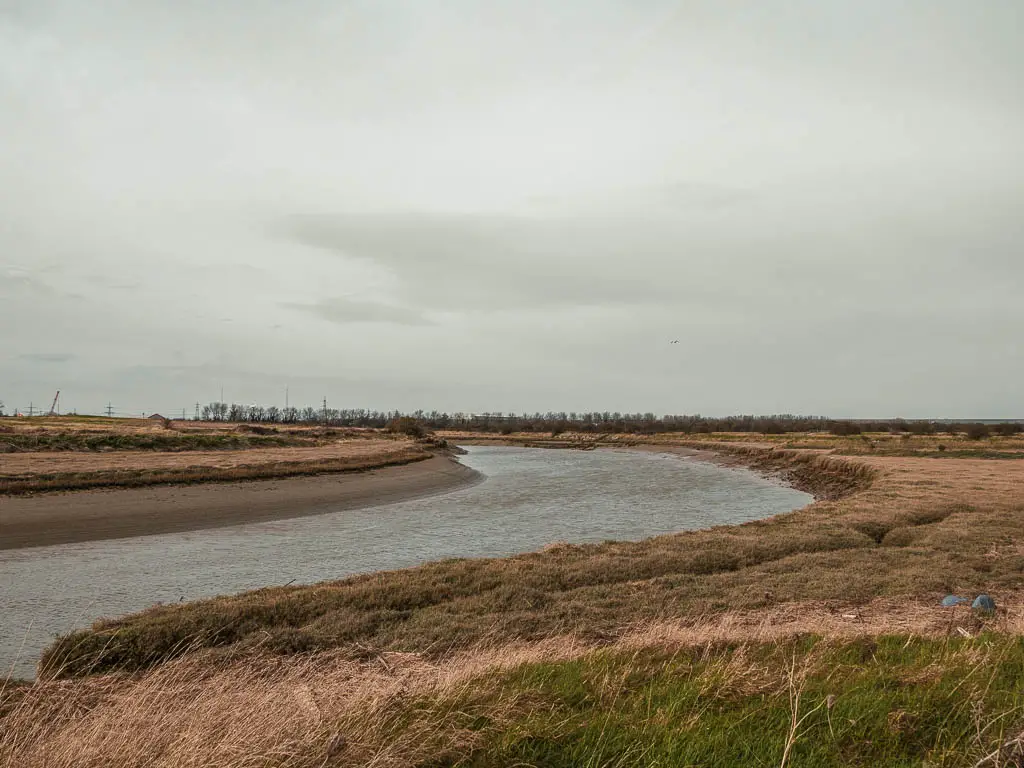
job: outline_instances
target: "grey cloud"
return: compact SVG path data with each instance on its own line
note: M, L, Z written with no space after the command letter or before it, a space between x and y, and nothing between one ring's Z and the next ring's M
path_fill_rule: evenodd
M76 356L69 353L27 353L19 355L19 359L33 362L48 363L64 363L74 360Z
M678 181L639 191L636 203L649 207L654 205L678 214L683 214L692 209L720 209L753 204L757 202L762 193L750 188L711 184L702 184L685 181Z
M352 300L344 297L339 297L320 300L312 304L286 303L282 305L288 308L308 313L327 321L342 325L362 323L386 323L409 326L421 326L434 324L422 312L408 308L367 301Z
M963 288L952 276L971 273L1005 277L991 288L993 296L1002 296L1022 267L1008 260L1008 224L983 233L970 226L961 234L958 221L974 211L956 212L940 225L928 211L906 217L887 238L890 248L878 249L870 207L885 211L885 202L864 205L863 222L838 226L825 217L815 222L803 221L799 212L814 201L797 197L760 206L749 216L720 210L684 219L661 213L533 217L468 214L315 215L290 217L281 228L294 241L326 250L341 259L375 265L394 279L398 296L405 305L435 311L509 312L577 308L633 309L639 312L675 310L679 318L765 322L757 318L768 312L775 321L792 322L795 308L811 302L818 317L863 312L876 305L911 302L922 310L920 298L955 314ZM723 199L749 201L754 195L722 191ZM902 257L894 260L889 249L899 251ZM796 220L778 219L793 212Z
M398 279L403 298L429 308L486 311L559 307L640 305L700 300L701 290L695 283L664 281L664 264L683 260L674 237L665 232L639 232L619 222L603 222L599 219L543 219L504 216L400 214L396 215L295 217L287 223L288 234L298 242L322 248L347 258L366 261L383 268Z
M48 283L30 275L15 273L10 273L0 278L0 294L12 296L23 296L32 295L38 297L54 297L60 293Z

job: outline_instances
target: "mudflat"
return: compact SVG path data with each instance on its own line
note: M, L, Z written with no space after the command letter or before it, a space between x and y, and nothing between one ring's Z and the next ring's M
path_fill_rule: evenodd
M401 501L444 492L481 481L482 475L446 456L436 456L413 463L362 471L235 483L213 483L185 486L168 485L118 490L93 490L23 497L0 497L0 549L13 549L187 531L307 516Z

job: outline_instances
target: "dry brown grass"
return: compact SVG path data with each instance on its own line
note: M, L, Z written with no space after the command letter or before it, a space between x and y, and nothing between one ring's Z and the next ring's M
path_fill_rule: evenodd
M0 454L81 453L139 452L143 453L295 448L311 448L330 445L341 441L395 439L394 435L381 430L354 428L321 427L316 425L275 425L242 423L162 421L64 417L0 420Z
M412 442L396 444L395 440L377 439L373 440L339 440L323 446L292 448L262 448L232 451L219 450L174 452L170 453L127 451L96 453L63 452L49 453L21 453L0 455L0 477L106 471L110 472L140 470L175 470L187 467L199 467L215 469L229 469L263 463L289 463L299 461L317 461L362 458L372 460L376 457L392 454L399 448L411 448Z
M954 634L975 636L984 631L995 631L1012 635L1024 635L1024 591L1005 591L1000 596L999 608L995 616L985 618L966 607L944 608L934 599L894 597L879 598L866 603L824 603L820 601L797 601L769 608L744 611L728 611L715 615L684 617L668 621L651 621L631 629L616 640L615 646L628 649L657 648L684 648L710 645L777 642L790 638L811 635L833 640L893 635L939 638Z
M160 434L170 430L183 433L228 434L244 431L248 425L234 422L198 421L171 419L167 428L162 421L148 419L65 416L56 417L6 418L0 421L0 426L5 427L2 433L25 434L43 434L83 432L94 433L109 433L121 435L145 435ZM301 435L325 431L321 426L302 424L269 424L260 426L276 433ZM367 428L347 427L340 431L355 433L375 433L379 431Z
M386 466L427 458L431 453L411 441L359 439L355 440L338 440L326 445L300 448L263 448L247 450L184 451L171 453L130 451L97 453L61 452L0 454L0 494L14 494L102 487L132 487L169 483L218 482L360 470Z
M528 716L539 703L527 688L480 682L525 665L570 662L600 653L630 657L652 649L665 656L683 649L703 649L701 674L706 695L733 698L780 693L787 684L786 671L747 655L746 648L812 634L833 641L895 634L931 637L978 633L982 625L967 609L943 610L932 603L878 600L865 605L835 610L815 602L791 604L785 607L654 622L627 628L611 645L567 634L531 643L499 643L494 637L474 648L438 659L415 653L376 653L361 661L339 651L288 657L261 653L227 663L199 652L137 676L107 675L72 681L48 680L0 695L0 767L67 768L74 766L296 766L414 766L445 755L465 755L514 722ZM1014 634L1024 633L1024 593L1006 594L1000 614L985 629ZM907 672L906 684L925 682L955 666L968 666L988 658L983 648L967 647L939 668ZM734 651L715 657L712 649L736 644ZM614 698L618 682L609 680L607 696Z
M53 431L66 431L115 432L121 434L133 434L163 431L164 427L161 421L142 419L64 416L29 417L15 417L3 419L2 425L16 433L27 433ZM196 422L197 426L203 422Z
M471 748L481 735L459 725L451 703L469 682L484 675L533 661L565 657L574 645L561 639L539 644L482 649L437 664L414 654L381 654L371 662L357 662L332 653L298 657L260 656L226 666L210 664L200 654L173 662L140 677L98 677L73 683L43 682L12 694L5 715L0 705L0 766L59 768L65 766L303 766L342 765L397 766L451 751ZM516 708L515 696L494 707L492 722L499 723L498 713ZM408 708L422 702L411 716Z

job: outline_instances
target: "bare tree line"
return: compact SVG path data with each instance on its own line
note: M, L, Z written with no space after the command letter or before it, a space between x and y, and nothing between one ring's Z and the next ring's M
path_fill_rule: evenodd
M703 434L715 432L777 434L812 432L826 432L837 435L855 435L867 432L894 432L924 435L959 431L977 439L992 435L1012 436L1024 432L1024 424L1014 421L991 423L964 421L911 420L900 419L878 420L855 420L787 414L704 417L699 414L658 416L651 412L642 413L598 412L495 413L473 414L418 410L410 413L364 409L342 409L307 406L301 408L240 404L215 401L201 407L201 420L218 422L314 425L345 427L383 428L394 425L399 419L416 424L425 431L441 429L506 434L517 432L531 432L557 435L564 432L654 434L668 432L691 434ZM4 416L4 404L0 400L0 416Z
M955 430L976 438L992 434L1012 435L1022 432L1021 423L940 422L928 420L840 420L823 417L783 414L762 416L742 415L723 417L705 417L698 414L657 416L653 413L587 412L505 413L470 414L420 410L411 412L304 407L299 408L212 402L202 408L202 420L216 421L385 428L399 419L411 419L426 428L496 433L533 432L558 435L563 432L655 434L665 432L696 434L719 432L775 434L807 432L827 432L839 435L855 435L864 432L898 432L925 435Z

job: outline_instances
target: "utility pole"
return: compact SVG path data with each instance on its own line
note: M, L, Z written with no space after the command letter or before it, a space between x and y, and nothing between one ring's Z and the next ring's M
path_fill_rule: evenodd
M199 421L200 417L200 403L197 401L195 405L195 414L194 419L195 421Z
M34 406L33 402L30 401L29 412L29 417L32 417L34 414Z
M323 423L326 427L327 421L327 401L325 396L323 399Z
M286 410L287 410L289 406L289 389L287 385L286 386L285 394Z
M112 405L109 401L106 410L106 414L108 418L112 418Z
M181 416L182 421L185 421L186 417L186 410L183 406L182 411L182 418Z

